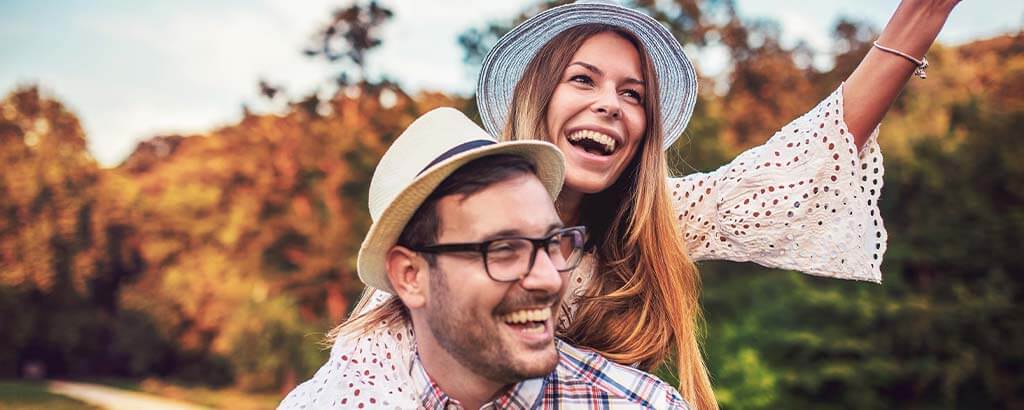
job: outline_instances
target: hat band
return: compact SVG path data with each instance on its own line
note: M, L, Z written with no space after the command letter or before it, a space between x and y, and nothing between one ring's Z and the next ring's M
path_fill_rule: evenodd
M496 144L496 142L491 140L473 140L458 145L441 154L420 171L417 176L423 173L435 165L449 158L464 152L484 146Z

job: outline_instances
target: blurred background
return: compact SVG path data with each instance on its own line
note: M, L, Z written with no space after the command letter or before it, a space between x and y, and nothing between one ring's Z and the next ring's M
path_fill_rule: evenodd
M365 201L369 177L386 147L416 115L438 106L456 106L479 121L473 95L478 64L498 37L524 18L563 2L379 1L241 1L152 3L112 1L0 2L0 408L84 408L90 405L60 395L46 380L71 380L213 407L270 408L325 361L324 333L344 319L363 288L354 271L355 253L369 224ZM880 206L890 236L881 285L818 278L739 263L702 263L706 356L722 408L1024 408L1024 263L1021 258L1024 223L1024 3L976 0L961 3L929 55L928 80L912 80L883 123L880 142L885 152L886 176ZM701 91L693 121L669 155L677 174L712 170L761 142L837 88L859 62L897 5L895 1L820 2L747 0L640 0L627 3L663 21L684 45L701 73Z

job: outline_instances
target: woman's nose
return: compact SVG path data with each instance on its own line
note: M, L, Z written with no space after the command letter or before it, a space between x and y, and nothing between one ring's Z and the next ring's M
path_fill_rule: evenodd
M618 93L615 87L605 86L598 93L597 98L594 102L592 108L596 113L606 115L614 119L618 119L621 114L621 103L619 99Z

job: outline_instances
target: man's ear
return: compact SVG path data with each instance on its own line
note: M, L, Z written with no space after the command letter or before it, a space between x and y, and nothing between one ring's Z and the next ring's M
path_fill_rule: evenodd
M409 309L415 309L425 305L429 292L427 288L429 268L426 260L410 249L396 245L388 251L385 261L388 279L395 293Z

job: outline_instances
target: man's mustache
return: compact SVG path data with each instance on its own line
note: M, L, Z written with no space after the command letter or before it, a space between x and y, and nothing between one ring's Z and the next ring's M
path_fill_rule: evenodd
M495 312L499 315L505 314L528 308L546 307L556 304L560 299L560 294L556 292L552 293L540 291L528 291L505 299L495 308Z

